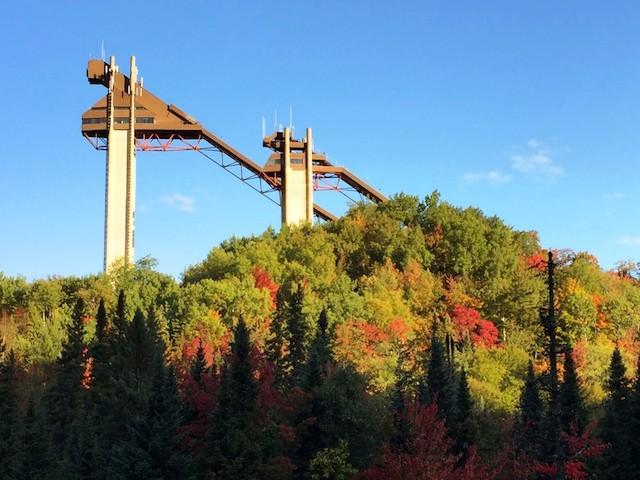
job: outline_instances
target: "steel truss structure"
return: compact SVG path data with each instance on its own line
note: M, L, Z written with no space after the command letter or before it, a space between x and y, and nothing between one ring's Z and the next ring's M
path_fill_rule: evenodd
M109 78L113 77L115 110L129 115L130 120L116 115L115 129L127 129L129 121L135 121L135 150L141 152L163 152L196 151L278 206L282 204L282 178L278 173L260 166L207 130L191 116L174 105L166 103L141 86L136 84L135 113L131 113L128 107L130 84L129 78L117 70L112 70L108 64L100 60L91 60L86 73L90 83L108 86ZM312 171L313 191L337 191L351 202L370 201L377 203L386 201L386 197L343 167L334 166L321 154L317 154L321 161L315 162L315 152ZM107 135L106 96L84 113L82 119L82 134L95 149L107 151ZM337 217L315 203L312 209L315 217L323 221L334 221Z

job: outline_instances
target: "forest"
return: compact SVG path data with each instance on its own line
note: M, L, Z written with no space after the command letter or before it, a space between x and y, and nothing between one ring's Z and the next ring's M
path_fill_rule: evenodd
M640 471L640 285L638 264L625 260L606 272L592 254L564 249L546 250L534 231L519 231L475 208L455 207L434 192L422 199L400 193L381 205L357 204L340 220L315 226L288 227L245 238L230 238L212 249L202 261L186 268L179 281L157 271L154 259L144 257L134 265L119 265L107 274L27 280L0 274L0 479L101 479L452 480L637 479Z

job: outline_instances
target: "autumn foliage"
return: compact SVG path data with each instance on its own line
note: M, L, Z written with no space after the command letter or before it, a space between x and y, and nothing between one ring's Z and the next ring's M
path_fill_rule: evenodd
M456 305L451 309L450 314L454 327L454 333L456 340L461 341L469 339L473 345L485 347L492 347L498 345L498 330L492 322L483 318L478 310L460 305Z

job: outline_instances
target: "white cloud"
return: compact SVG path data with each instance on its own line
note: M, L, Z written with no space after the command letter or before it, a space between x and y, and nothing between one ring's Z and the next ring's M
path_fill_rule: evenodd
M609 192L611 193L606 193L602 195L602 198L606 200L617 201L626 199L630 197L631 197L631 195L627 193L619 192Z
M624 236L619 238L617 243L622 244L620 245L640 246L640 236Z
M463 175L463 178L465 182L473 183L478 182L497 184L502 184L507 183L511 181L511 176L502 172L499 170L492 170L485 172L468 172Z
M553 152L546 148L538 140L532 139L527 142L527 152L511 155L511 167L513 171L532 176L541 176L549 180L558 178L564 174L564 169L556 163L553 157Z
M196 199L193 197L185 195L179 193L170 194L164 195L160 198L161 202L180 211L184 212L191 213L195 212L196 208Z

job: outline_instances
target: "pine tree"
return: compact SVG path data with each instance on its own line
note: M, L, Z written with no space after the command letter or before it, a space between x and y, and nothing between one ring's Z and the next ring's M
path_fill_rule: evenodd
M619 350L616 346L611 358L608 380L606 386L608 394L605 404L604 415L600 425L600 437L609 444L609 448L605 451L602 461L601 471L603 478L625 480L635 478L635 470L630 468L632 457L630 447L633 441L629 434L629 423L632 417L630 409L631 393L629 382L625 377L626 370Z
M324 309L319 316L316 334L309 348L309 353L302 379L302 387L309 391L321 385L326 375L326 368L331 359L330 337L328 331L328 325L327 314Z
M240 478L251 480L260 478L260 470L262 463L262 456L257 419L257 386L253 377L249 356L251 347L247 328L243 320L240 320L235 328L231 354L222 371L217 407L212 416L212 425L207 435L209 472L217 480L234 480Z
M520 400L519 412L515 430L516 442L515 448L518 453L522 453L535 459L539 458L542 453L543 434L542 429L544 412L537 381L533 368L533 363L530 361L528 365L527 373Z
M17 434L18 428L18 418L16 394L16 360L13 351L6 353L4 342L0 338L0 478L11 480L17 478L17 457L19 450Z
M582 433L587 422L586 413L583 396L577 375L573 356L573 352L571 348L567 348L564 357L564 364L563 381L560 387L559 393L560 415L561 427L563 432L568 433L575 431L575 433Z

